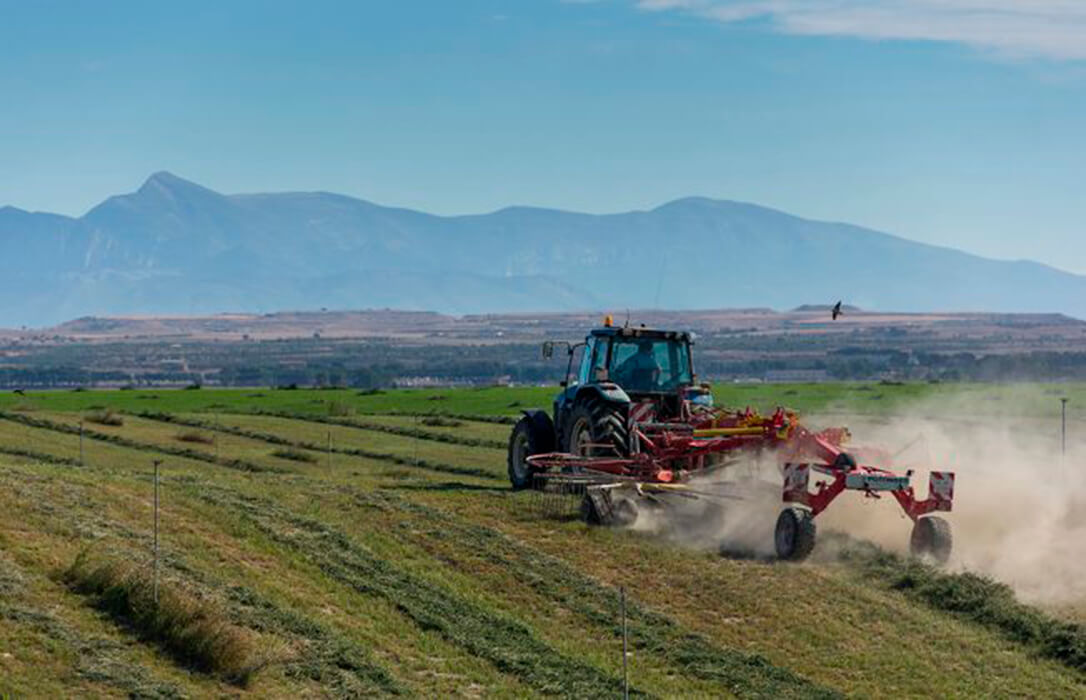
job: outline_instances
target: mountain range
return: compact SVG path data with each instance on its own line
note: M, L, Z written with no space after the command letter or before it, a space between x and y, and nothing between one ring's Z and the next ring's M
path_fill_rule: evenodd
M0 326L43 326L87 315L190 314L224 311L268 312L286 309L420 308L452 314L577 309L771 307L780 309L841 299L867 310L1055 312L1086 318L1086 278L1030 261L996 261L847 224L812 221L753 204L698 198L679 199L648 211L598 215L517 206L482 215L439 216L324 192L224 195L165 172L155 173L134 193L111 197L79 218L0 207Z

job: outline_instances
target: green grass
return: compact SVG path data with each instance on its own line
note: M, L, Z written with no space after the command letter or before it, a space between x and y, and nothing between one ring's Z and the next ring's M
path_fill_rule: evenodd
M426 446L421 448L395 440L391 442L402 448L400 453L382 451L356 446L359 442L374 444L369 439L363 442L364 430L344 430L353 426L312 419L296 420L262 416L226 416L213 423L194 416L181 416L159 413L141 415L142 419L202 428L211 431L280 446L295 453L305 450L384 461L405 467L465 476L490 479L499 476L495 470L452 464L439 460L451 450ZM475 456L464 460L464 452L454 454L470 464L476 460ZM308 455L314 459L298 459L294 461L317 462L315 455ZM335 431L322 429L322 425L336 425ZM326 439L322 444L321 437L333 436L332 447ZM382 437L377 446L388 444L390 440Z
M259 389L145 390L123 391L107 390L27 392L25 396L0 393L0 410L37 410L75 412L109 409L116 412L139 413L145 411L228 413L260 411L315 416L349 417L370 414L432 415L488 418L517 416L522 408L549 408L558 387L529 387L507 388L490 387L474 389L389 390L373 395L346 389L329 390L307 389L289 390ZM875 382L835 382L811 384L715 384L714 395L719 404L741 408L748 405L767 411L781 404L805 413L841 411L882 415L919 403L939 409L940 403L963 402L977 407L982 413L1044 418L1059 416L1059 396L1069 397L1068 414L1074 420L1086 420L1086 383L1046 384L907 383L898 385Z
M442 416L414 416L383 414L367 414L349 423L374 429L395 429L387 431L409 436L418 435L426 439L442 440L446 438L454 438L446 441L477 446L487 446L497 449L506 449L511 428L511 423L449 418Z
M70 435L81 435L88 440L106 442L142 451L203 461L222 466L247 471L269 471L275 468L248 460L224 458L194 449L177 447L169 444L159 444L134 440L115 433L108 433L82 428L71 424L40 417L29 416L22 414L10 414L0 413L0 419L36 428L40 428Z
M618 696L621 692L620 589L625 589L634 694L656 697L998 696L1072 697L1086 690L1079 627L1023 604L998 583L866 555L835 563L797 566L733 560L676 547L654 537L545 518L534 508L533 494L510 492L504 472L510 403L549 405L551 390L462 390L443 392L266 391L264 397L208 389L170 392L63 392L19 397L30 411L14 411L7 396L0 403L0 509L0 641L18 654L0 670L0 692L24 696L384 696L435 697ZM153 631L158 623L129 625L142 583L115 608L103 604L106 587L70 585L57 577L88 546L141 571L151 549L150 461L162 459L162 566L168 588L247 641L258 671L244 687L226 681L237 676L211 665L222 653L198 661ZM948 394L943 385L857 386L812 387L726 386L717 392L764 407L780 397L824 411L876 412ZM1004 410L1044 412L1051 387L1029 387L1020 403L1012 387L955 387ZM124 415L123 425L84 425L84 466L79 467L79 421L87 409ZM180 440L187 433L213 438L212 442ZM85 563L82 580L102 567ZM127 582L130 570L103 579Z
M580 625L598 626L600 634L609 635L617 646L620 639L621 595L617 588L603 584L578 571L562 560L539 552L494 529L461 520L434 508L421 505L387 494L354 494L357 505L389 515L394 511L407 516L412 522L410 529L400 527L399 532L409 531L412 537L431 539L446 557L461 559L473 569L483 569L488 564L509 571L517 586L532 590L553 607L569 610L580 618ZM679 623L632 600L626 608L629 643L637 656L643 655L665 665L683 667L692 677L720 683L740 697L835 697L834 693L774 665L763 657L721 647L706 638L683 629Z
M479 607L463 597L411 574L387 560L378 558L343 533L321 522L298 516L270 501L236 497L228 492L200 488L200 496L213 504L244 513L263 534L281 545L297 551L332 578L362 593L381 596L392 602L406 615L423 628L436 630L450 641L490 661L505 672L514 674L542 693L590 697L618 694L620 687L618 680L577 659L564 657L539 640L530 628L500 614Z
M986 577L970 573L950 574L920 562L908 560L861 541L847 541L841 548L841 559L856 566L864 576L932 607L994 629L1014 641L1031 647L1038 653L1086 673L1086 627L1079 623L1057 619L1035 608L1019 602L1010 587Z
M260 412L260 415L267 415L273 417L302 420L387 433L404 437L475 447L483 447L502 450L507 449L507 440L479 438L464 435L459 429L465 425L465 421L451 419L439 416L428 416L421 419L418 423L435 427L453 428L447 431L438 431L421 429L414 424L409 426L393 424L376 420L349 419L277 412Z

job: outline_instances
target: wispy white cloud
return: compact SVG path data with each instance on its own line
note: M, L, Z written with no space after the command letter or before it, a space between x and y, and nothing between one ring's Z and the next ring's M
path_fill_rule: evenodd
M724 22L735 22L754 19L768 19L778 31L791 34L854 37L872 40L919 40L960 43L1014 57L1039 57L1058 60L1086 60L1086 0L636 0L637 7L647 11L676 11L690 13Z

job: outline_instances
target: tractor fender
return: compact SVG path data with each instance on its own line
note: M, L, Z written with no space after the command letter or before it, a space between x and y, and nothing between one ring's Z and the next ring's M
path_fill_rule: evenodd
M556 449L557 441L555 427L550 416L545 411L536 409L522 411L525 417L531 421L532 428L530 434L532 454L542 454L552 452Z
M602 400L614 403L630 404L631 400L629 396L621 387L616 384L608 382L586 385L582 387L577 391L576 400L581 401L586 394L590 392L598 395Z

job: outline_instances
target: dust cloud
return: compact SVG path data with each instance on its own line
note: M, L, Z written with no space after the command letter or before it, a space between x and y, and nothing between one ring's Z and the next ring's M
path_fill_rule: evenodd
M1081 439L1069 437L1066 455L1062 455L1059 418L1041 419L1015 416L1013 400L1005 410L991 404L941 399L937 405L914 404L907 412L881 419L840 416L821 416L810 419L820 427L844 421L851 429L855 443L882 447L896 453L892 470L915 469L913 484L919 498L926 498L929 470L956 472L954 510L942 515L953 526L954 546L948 569L983 573L1012 586L1025 601L1065 605L1086 600L1086 455ZM841 530L873 541L893 551L907 552L911 524L890 495L877 500L846 492L818 519L820 530ZM1069 435L1077 424L1068 424Z
M1086 602L1086 438L1086 423L1068 423L1067 455L1061 454L1059 417L1045 420L1015 416L1013 400L999 405L942 399L935 405L916 404L891 416L879 418L844 414L804 416L804 424L812 429L844 425L850 429L854 446L880 447L895 456L888 467L900 473L914 469L913 484L918 498L927 498L929 470L956 472L954 510L941 516L950 522L955 540L948 570L982 573L1012 586L1023 600L1040 604L1077 605ZM721 546L731 556L771 557L773 550L773 526L780 507L780 478L775 459L768 457L731 466L714 479L694 479L691 488L717 493L745 495L745 499L718 498L682 503L680 509L640 507L635 529L652 531L701 549ZM874 542L893 552L907 553L912 524L889 493L877 499L847 490L817 520L822 546L816 546L814 560L832 558L822 534L837 531Z

